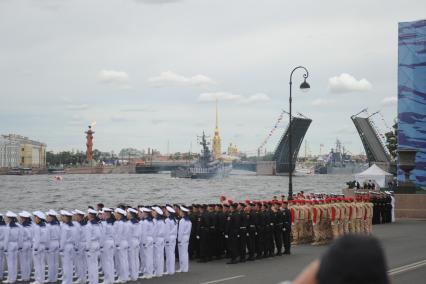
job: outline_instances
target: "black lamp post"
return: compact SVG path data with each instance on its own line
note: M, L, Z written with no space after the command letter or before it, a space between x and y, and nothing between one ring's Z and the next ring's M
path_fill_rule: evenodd
M307 77L308 79L309 74L308 70L305 67L301 66L297 66L291 71L289 85L290 89L289 102L289 153L289 181L288 196L288 200L292 200L293 198L293 191L292 178L293 168L292 139L292 76L294 72L298 69L304 69L305 74L304 72L303 76L304 80L301 84L299 88L303 91L307 91L310 89L310 85L306 82Z

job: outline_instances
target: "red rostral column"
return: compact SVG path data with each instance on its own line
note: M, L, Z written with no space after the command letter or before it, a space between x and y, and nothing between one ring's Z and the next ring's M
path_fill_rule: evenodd
M93 127L89 126L88 125L89 130L84 133L88 134L86 136L87 141L86 144L87 149L86 152L86 159L88 162L92 161L93 157L93 134L95 133L91 128Z

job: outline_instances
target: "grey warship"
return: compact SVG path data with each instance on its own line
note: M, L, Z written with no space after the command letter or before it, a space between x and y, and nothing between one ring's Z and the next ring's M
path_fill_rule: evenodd
M189 166L185 167L180 167L170 173L172 177L180 178L203 179L219 178L223 178L228 176L232 170L232 165L225 165L222 161L218 160L214 160L210 150L208 146L209 144L206 139L204 131L199 143L202 147L201 154L197 162Z

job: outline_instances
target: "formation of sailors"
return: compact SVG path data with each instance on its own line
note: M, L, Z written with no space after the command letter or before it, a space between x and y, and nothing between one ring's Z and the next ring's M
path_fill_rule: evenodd
M8 211L4 216L0 214L0 279L3 279L5 261L8 269L7 279L2 283L15 283L19 270L21 277L18 281L30 281L32 269L34 272L34 284L53 283L61 279L63 284L81 283L99 284L99 273L103 274L103 283L121 283L142 278L150 278L178 272L188 272L188 248L192 224L189 218L189 209L183 205L173 205L131 208L123 206L114 209L103 207L100 211L89 208L87 213L79 210L70 211L62 210L58 213L52 209L47 212L36 211L31 213L24 211L18 214ZM177 255L179 260L179 270L174 269ZM46 279L45 270L46 264L48 270ZM58 278L60 270L63 277Z

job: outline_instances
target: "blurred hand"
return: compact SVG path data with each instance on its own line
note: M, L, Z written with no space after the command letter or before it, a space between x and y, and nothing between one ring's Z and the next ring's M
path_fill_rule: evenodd
M315 284L317 283L316 279L316 275L319 269L320 264L320 260L315 260L304 269L297 277L292 283L293 284Z

